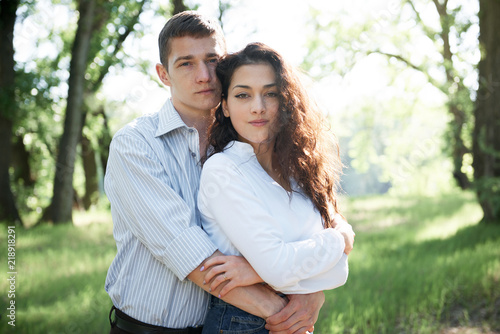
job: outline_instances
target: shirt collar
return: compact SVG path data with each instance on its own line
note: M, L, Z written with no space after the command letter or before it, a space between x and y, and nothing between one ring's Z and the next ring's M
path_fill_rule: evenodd
M233 153L234 154L243 158L249 158L256 155L255 154L253 147L249 144L244 142L236 141L236 140L228 143L224 149L224 151Z
M155 134L156 137L160 136L178 128L183 127L188 127L183 121L178 113L175 109L170 98L169 98L162 107L159 113L159 122L157 130Z

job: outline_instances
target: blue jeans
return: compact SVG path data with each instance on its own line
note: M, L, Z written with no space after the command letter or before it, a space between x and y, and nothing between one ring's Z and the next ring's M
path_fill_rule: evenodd
M264 319L253 315L231 305L218 298L211 296L209 307L203 328L203 334L212 334L216 333L225 334L268 334L269 332L264 327L266 323Z

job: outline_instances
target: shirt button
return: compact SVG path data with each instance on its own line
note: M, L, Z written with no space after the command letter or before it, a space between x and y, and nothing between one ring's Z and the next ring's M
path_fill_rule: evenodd
M189 129L189 132L192 133L194 132L194 129Z
M191 155L194 159L196 157L196 153L192 152L191 151Z

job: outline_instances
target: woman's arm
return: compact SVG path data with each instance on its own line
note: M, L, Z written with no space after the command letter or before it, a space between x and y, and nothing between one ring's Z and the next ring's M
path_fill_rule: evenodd
M236 288L229 292L224 298L225 301L252 314L266 319L282 310L286 306L287 301L279 296L274 292L261 285L253 285L249 286ZM206 291L215 296L220 296L220 291L224 284L219 287L218 289L210 290L209 286L203 283L205 274L201 269L205 264L206 260L186 277ZM217 250L209 259L218 256L224 256Z
M321 279L326 274L338 275L340 281L345 281L347 274L345 270L346 265L335 266L340 262L347 262L346 258L342 256L345 248L344 236L334 229L326 229L316 233L310 239L293 242L284 242L282 238L283 224L265 210L266 205L252 189L250 180L246 179L230 159L216 159L215 164L212 157L204 167L201 179L198 203L200 211L205 219L215 220L226 235L253 267L263 280L278 290L287 293L305 293L312 292L301 287L300 282L304 280L319 278L315 291L337 287L338 283Z

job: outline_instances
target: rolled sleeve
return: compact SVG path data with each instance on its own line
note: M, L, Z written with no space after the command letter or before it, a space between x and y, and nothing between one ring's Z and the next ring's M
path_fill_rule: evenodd
M217 249L202 229L198 227L192 227L185 230L180 234L171 242L166 251L169 255L166 261L167 266L171 268L177 277L182 280L197 267L203 261L215 252ZM196 248L192 246L196 244Z

